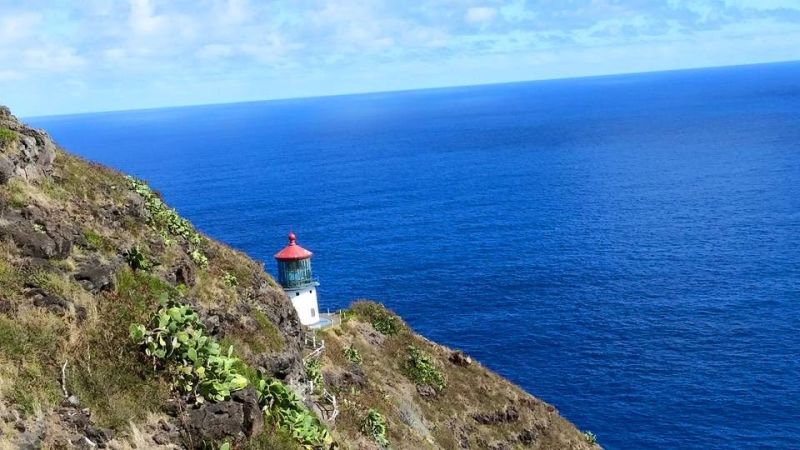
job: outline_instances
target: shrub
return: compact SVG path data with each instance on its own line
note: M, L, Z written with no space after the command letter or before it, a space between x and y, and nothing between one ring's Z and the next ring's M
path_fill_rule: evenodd
M296 394L280 381L273 379L268 381L261 378L256 385L260 404L268 419L274 420L281 429L306 448L328 447L332 444L332 439L328 431L320 421L303 404Z
M381 305L373 302L368 302L356 302L352 308L354 312L365 319L370 322L375 329L385 335L395 335L400 331L401 327L400 319Z
M234 287L238 286L238 278L234 275L228 272L225 272L222 277L223 282L226 286L230 287Z
M357 349L352 345L343 350L344 355L346 359L350 362L354 364L361 364L363 361L362 357Z
M426 384L431 386L438 391L443 390L446 386L446 382L442 373L436 366L432 357L413 345L408 347L408 356L404 368L409 378L419 384Z
M364 419L361 426L361 431L366 435L373 439L377 444L383 447L388 447L390 444L386 436L386 430L387 432L385 421L382 415L377 411L373 409L370 409Z
M176 210L167 206L161 199L146 183L133 177L129 176L127 178L130 189L136 192L142 196L145 202L145 206L150 214L148 219L148 223L159 232L167 243L172 243L171 237L181 237L191 244L197 246L203 242L203 238L195 230L189 221L181 217Z
M0 127L0 148L4 147L9 144L18 141L18 136L16 132L7 128Z
M192 260L197 266L202 267L206 267L208 264L208 259L199 249L195 249L190 252L190 256Z
M397 318L391 315L385 315L387 316L380 317L373 320L372 324L375 329L383 334L388 335L393 335L397 333L398 329Z
M91 250L104 251L109 252L114 250L114 245L109 239L90 229L86 229L83 233L84 240L82 244L88 249Z
M323 379L321 371L321 365L319 359L309 359L305 365L305 372L307 380L313 382L315 387L320 387L323 383Z
M267 419L276 423L280 430L307 449L331 446L332 439L327 429L286 385L276 379L266 380L256 371L237 358L233 357L233 346L229 347L226 355L220 354L220 346L213 337L207 336L197 314L187 306L172 302L165 296L158 311L152 316L148 327L138 324L131 324L129 332L131 337L143 350L157 368L166 369L172 376L174 388L194 393L197 401L201 402L205 399L216 401L224 400L231 392L244 388L251 382L257 390L259 404Z
M229 347L226 354L222 354L220 346L214 338L206 335L204 327L196 313L186 306L163 299L163 305L152 317L148 328L140 324L130 324L130 335L157 367L167 368L172 376L173 387L187 393L193 394L197 402L201 403L205 400L222 401L228 398L232 392L245 388L249 381L232 367L239 360L233 357L233 346Z
M138 245L136 245L123 253L123 256L130 267L135 270L148 271L152 269L154 265L152 261L148 258Z

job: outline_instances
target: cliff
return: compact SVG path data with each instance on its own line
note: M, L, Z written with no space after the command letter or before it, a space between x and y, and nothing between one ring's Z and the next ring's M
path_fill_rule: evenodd
M243 254L198 233L143 182L69 154L57 147L45 132L25 127L5 108L0 108L0 448L236 448L259 449L306 448L481 448L590 449L596 446L553 408L486 369L462 353L437 345L414 333L401 319L377 303L361 301L342 313L338 325L314 334L302 328L291 304L263 267Z

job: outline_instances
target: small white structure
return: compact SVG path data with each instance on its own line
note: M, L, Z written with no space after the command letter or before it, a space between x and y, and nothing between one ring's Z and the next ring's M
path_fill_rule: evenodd
M287 246L274 255L278 266L278 280L292 303L299 317L301 324L308 326L316 325L320 320L320 314L318 306L317 293L318 282L313 279L311 268L311 252L297 245L295 233L290 232L288 236L289 242Z

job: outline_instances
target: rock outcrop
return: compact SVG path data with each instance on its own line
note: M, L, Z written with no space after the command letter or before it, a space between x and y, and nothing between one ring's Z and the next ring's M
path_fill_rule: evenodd
M40 179L44 176L51 173L56 154L56 146L48 134L44 131L32 129L21 124L11 113L7 107L0 107L0 129L7 129L16 136L0 157L0 184L6 183L11 176L18 176L28 181L32 181Z
M181 419L186 425L187 439L192 447L203 448L204 443L222 441L227 439L239 443L254 435L258 434L263 430L264 424L263 414L258 404L255 390L251 387L244 390L233 393L230 400L217 403L210 403L186 411Z

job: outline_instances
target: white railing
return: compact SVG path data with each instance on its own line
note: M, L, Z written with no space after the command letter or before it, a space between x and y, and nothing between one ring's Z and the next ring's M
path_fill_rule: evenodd
M335 396L328 391L323 384L321 393L314 402L319 408L329 422L335 421L339 414L338 404ZM313 359L321 357L322 353L325 349L325 343L323 339L318 340L315 332L305 334L304 345L313 350L302 359L304 364ZM309 397L315 396L314 380L306 380L304 387L306 392L304 393Z

